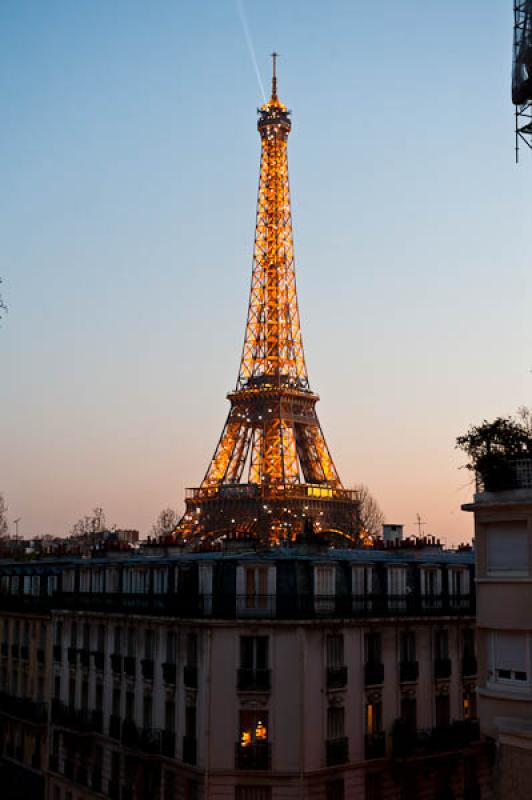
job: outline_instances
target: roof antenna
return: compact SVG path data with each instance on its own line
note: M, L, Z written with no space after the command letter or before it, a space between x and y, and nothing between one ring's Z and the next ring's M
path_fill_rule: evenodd
M272 99L277 101L277 85L276 66L276 62L279 55L275 50L271 55L273 64L272 65L273 69L272 70Z

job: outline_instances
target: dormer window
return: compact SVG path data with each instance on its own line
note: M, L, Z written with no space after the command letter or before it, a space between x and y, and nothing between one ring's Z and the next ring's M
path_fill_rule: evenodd
M326 613L334 610L335 606L335 596L336 568L334 565L316 564L314 568L314 595L315 611L319 613Z
M237 567L237 613L255 615L258 611L262 615L269 616L275 608L276 574L275 567L260 565L245 565Z

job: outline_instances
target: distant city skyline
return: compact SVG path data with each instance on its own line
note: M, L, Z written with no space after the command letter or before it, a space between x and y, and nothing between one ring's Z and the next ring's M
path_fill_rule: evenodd
M457 0L432 8L416 0L401 5L334 2L325 11L319 3L206 2L197 7L161 1L149 7L139 2L82 5L5 2L1 10L3 37L0 66L4 113L0 157L4 186L0 216L2 297L10 309L0 325L0 488L21 535L65 535L80 517L101 505L108 523L148 533L162 507L183 508L184 488L200 484L228 409L225 393L234 388L243 339L251 268L259 147L255 111L262 99L238 11L243 9L264 85L268 85L271 50L279 50L279 95L294 113L289 155L299 300L310 385L322 398L317 410L345 487L366 483L391 522L417 534L416 513L425 521L425 530L452 545L472 537L472 521L459 510L474 488L453 441L471 424L528 405L532 386L528 323L531 291L526 221L531 217L529 153L515 167L510 85L512 5L475 0L465 8Z

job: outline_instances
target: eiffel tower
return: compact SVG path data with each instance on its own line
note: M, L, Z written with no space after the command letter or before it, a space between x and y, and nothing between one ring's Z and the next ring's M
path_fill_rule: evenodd
M261 140L261 155L252 277L245 338L236 389L228 394L230 409L222 434L200 487L186 490L186 510L175 532L181 541L197 544L229 537L258 539L269 545L286 543L311 530L347 545L357 539L357 494L343 487L320 426L315 407L319 397L310 390L304 354L297 299L287 157L287 142L291 127L290 113L277 96L276 56L274 52L271 98L258 111L258 129Z

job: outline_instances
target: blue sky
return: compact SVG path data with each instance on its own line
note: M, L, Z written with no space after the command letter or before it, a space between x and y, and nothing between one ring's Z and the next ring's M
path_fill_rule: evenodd
M39 2L6 0L0 5L2 125L0 129L0 275L9 312L0 329L0 487L23 534L66 533L79 516L102 504L110 522L147 531L162 506L181 507L184 487L200 483L229 408L224 396L235 384L243 336L250 275L259 151L255 112L261 97L235 2ZM486 0L434 2L242 2L264 82L268 84L272 48L280 51L279 94L294 112L289 154L300 306L311 385L323 397L317 411L345 485L366 482L392 522L404 522L411 531L418 511L432 532L454 542L471 537L471 519L458 509L472 491L453 441L471 423L528 404L532 386L529 315L531 288L526 221L531 215L530 153L515 167L510 80L513 4Z

